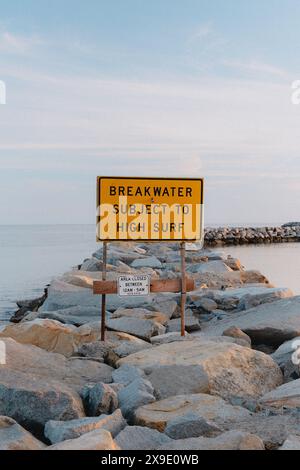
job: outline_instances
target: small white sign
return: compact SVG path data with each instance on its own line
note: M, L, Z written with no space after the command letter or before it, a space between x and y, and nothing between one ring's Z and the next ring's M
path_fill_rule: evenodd
M144 296L150 293L150 275L123 275L118 277L118 294L121 296Z

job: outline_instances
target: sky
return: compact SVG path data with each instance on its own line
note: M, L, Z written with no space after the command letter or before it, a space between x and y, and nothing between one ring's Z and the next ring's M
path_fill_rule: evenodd
M0 0L0 80L6 85L6 104L0 104L0 224L67 223L95 223L96 176L144 176L205 177L205 224L259 223L272 224L300 219L300 105L292 104L292 83L300 78L300 25L298 0L253 0L249 2L238 0L106 0L46 0Z

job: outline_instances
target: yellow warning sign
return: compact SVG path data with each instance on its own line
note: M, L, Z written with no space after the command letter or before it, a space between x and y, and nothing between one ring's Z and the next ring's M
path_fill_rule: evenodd
M168 178L124 177L97 177L97 237L98 241L136 240L151 241L165 240L176 241L201 241L203 237L203 187L204 183L202 178Z

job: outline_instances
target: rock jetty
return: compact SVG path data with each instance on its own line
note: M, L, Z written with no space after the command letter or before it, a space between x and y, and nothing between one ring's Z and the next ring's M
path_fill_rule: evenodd
M215 246L255 244L285 243L290 242L300 242L300 222L291 222L278 227L264 226L266 227L221 227L215 228L207 227L205 230L205 246Z
M167 450L224 449L233 450L300 449L300 375L297 354L300 343L300 296L296 296L286 287L274 287L262 273L244 268L238 260L208 248L201 249L195 244L187 244L187 275L195 280L195 290L188 293L186 311L186 336L180 337L180 295L167 293L138 297L122 298L116 295L107 295L107 341L100 342L100 298L92 293L93 281L101 278L102 247L77 268L52 281L44 298L26 303L19 302L20 309L12 322L0 327L0 340L6 355L0 366L0 450L13 450ZM149 274L152 279L172 279L180 276L180 257L178 244L124 243L109 244L107 278L112 281L125 274ZM287 233L300 234L292 226Z

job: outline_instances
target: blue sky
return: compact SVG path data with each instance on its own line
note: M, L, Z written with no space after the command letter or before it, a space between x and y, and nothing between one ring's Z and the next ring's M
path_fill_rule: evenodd
M281 222L300 217L300 106L291 105L291 83L300 78L300 54L299 1L264 0L248 2L239 0L197 0L175 1L163 0L63 1L28 0L5 2L0 0L0 80L6 81L7 105L0 105L0 223L94 223L95 175L203 176L206 180L206 223Z

